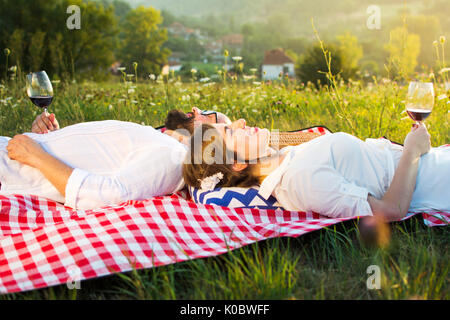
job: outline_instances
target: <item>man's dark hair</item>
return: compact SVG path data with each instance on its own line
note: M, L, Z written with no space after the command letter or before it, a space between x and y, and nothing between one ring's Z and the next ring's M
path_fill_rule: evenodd
M170 130L185 129L191 134L194 132L194 117L187 114L179 110L171 110L168 114L166 119L165 122L165 127Z

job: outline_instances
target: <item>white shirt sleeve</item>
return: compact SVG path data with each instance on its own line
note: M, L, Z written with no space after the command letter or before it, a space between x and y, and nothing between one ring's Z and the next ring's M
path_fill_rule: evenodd
M160 146L157 153L155 150L149 150L145 152L140 151L131 156L125 167L112 175L106 175L94 174L78 168L74 169L68 181L65 191L65 205L75 209L92 209L110 205L118 204L130 200L140 200L147 199L152 197L170 194L179 190L184 184L182 180L181 165L184 158L184 149L173 150L173 148Z
M301 170L291 171L283 177L282 188L287 194L290 204L306 211L312 211L328 217L335 218L372 215L372 211L368 199L368 190L348 181L333 168L326 166L317 166L312 168L308 168L307 172Z

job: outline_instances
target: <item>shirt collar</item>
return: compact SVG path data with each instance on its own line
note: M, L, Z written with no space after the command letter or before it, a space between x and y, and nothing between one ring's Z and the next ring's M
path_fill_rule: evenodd
M283 175L287 169L292 157L291 156L290 152L292 149L292 147L287 147L279 151L287 155L278 168L277 168L264 179L260 186L258 194L266 200L270 197L276 186L277 186Z

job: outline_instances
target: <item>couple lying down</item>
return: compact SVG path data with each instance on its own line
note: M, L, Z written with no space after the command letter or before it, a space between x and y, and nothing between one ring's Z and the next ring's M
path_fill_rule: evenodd
M450 172L450 148L431 148L429 135L424 125L414 127L406 136L403 147L382 139L368 139L364 141L345 133L328 134L299 145L276 150L269 146L270 132L266 129L248 127L243 119L231 123L225 115L212 119L197 109L176 125L169 129L186 128L193 134L189 139L173 139L173 131L164 134L152 127L118 121L106 121L82 123L59 129L55 118L42 115L33 124L33 132L52 131L46 134L28 133L10 138L0 136L0 195L21 194L33 194L54 200L76 209L91 209L123 202L170 194L188 185L196 187L246 187L260 185L260 194L267 198L273 194L285 209L299 211L312 211L331 217L369 216L376 215L390 221L401 219L409 211L450 211L450 190L447 183Z

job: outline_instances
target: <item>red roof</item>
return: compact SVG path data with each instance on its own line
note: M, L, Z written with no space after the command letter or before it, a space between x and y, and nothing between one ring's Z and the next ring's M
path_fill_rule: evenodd
M275 50L266 51L265 53L265 57L263 63L265 65L282 65L286 63L294 63L294 61L288 56L285 53L282 49L273 49Z

